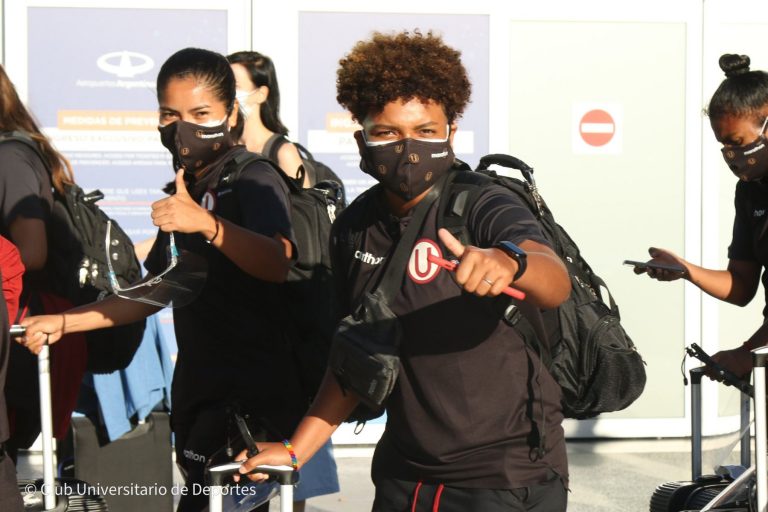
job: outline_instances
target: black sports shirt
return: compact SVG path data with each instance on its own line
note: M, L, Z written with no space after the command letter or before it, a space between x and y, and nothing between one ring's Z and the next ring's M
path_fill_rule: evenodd
M546 481L549 467L567 480L567 467L559 387L517 333L502 321L497 299L481 298L462 292L450 273L425 259L429 252L447 257L437 238L437 203L427 214L425 225L412 252L403 285L390 307L402 322L401 371L395 388L387 403L387 426L373 458L373 480L383 477L444 483L456 486L499 489L515 488ZM398 239L410 219L392 217L377 195L369 193L342 213L333 229L332 250L341 303L348 314L363 292L371 290L384 271ZM547 243L531 213L512 192L496 185L487 188L470 210L467 225L479 247L487 247L506 239L518 244L526 240ZM536 459L534 449L538 444L538 432L545 435L546 456ZM359 234L347 237L350 228Z

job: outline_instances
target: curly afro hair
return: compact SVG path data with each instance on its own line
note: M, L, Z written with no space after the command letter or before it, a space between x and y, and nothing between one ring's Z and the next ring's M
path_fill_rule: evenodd
M337 75L337 101L350 112L355 120L360 122L368 116L380 113L388 103L396 100L409 101L418 97L422 102L433 101L442 106L450 123L461 116L470 98L471 86L466 70L460 59L460 52L449 47L443 42L441 37L429 32L425 35L417 30L412 33L406 32L388 35L376 31L369 41L359 41L345 58L341 59Z

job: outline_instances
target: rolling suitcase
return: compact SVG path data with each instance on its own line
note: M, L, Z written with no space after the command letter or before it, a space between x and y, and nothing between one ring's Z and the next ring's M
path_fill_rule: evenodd
M702 475L702 453L701 380L704 375L705 366L690 370L692 416L691 414L691 461L692 481L668 482L657 487L652 496L650 506L650 512L691 512L695 511L730 512L768 512L764 507L759 509L756 501L755 474L761 470L759 464L765 464L765 434L760 434L760 426L765 427L765 385L758 382L759 369L755 365L755 388L743 382L731 382L742 392L741 413L741 433L745 432L749 429L750 401L751 394L755 396L756 454L763 454L763 462L758 462L758 466L750 465L750 451L751 441L748 434L741 438L741 467L724 468L715 475ZM704 360L709 357L704 354ZM763 380L765 374L763 365Z
M250 490L240 494L246 497L229 507L224 507L224 498L232 494L230 490L237 487L226 484L238 471L241 464L238 461L211 467L207 469L207 474L210 484L209 491L209 503L208 512L246 512L267 501L279 491L280 501L280 512L293 512L293 494L294 486L298 481L298 473L289 466L260 466L254 471L271 475L270 480L264 483L256 484L246 484Z
M46 343L38 355L38 372L40 395L41 425L41 431L43 450L43 478L35 481L23 481L19 482L25 509L31 511L44 511L54 510L58 512L71 511L108 511L106 503L96 487L76 479L55 479L55 457L54 453L51 396L49 347Z
M74 478L89 482L102 488L127 489L127 492L108 494L105 498L111 512L133 512L138 510L157 511L173 511L173 496L170 491L173 485L173 463L169 414L165 412L151 412L143 423L134 426L132 430L111 442L104 441L97 426L87 417L72 417L72 432L73 444Z

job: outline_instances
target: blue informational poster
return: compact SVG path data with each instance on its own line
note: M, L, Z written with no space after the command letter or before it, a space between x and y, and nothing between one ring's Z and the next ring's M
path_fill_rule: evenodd
M78 183L85 189L100 188L106 196L101 205L118 220L135 241L155 235L149 216L149 204L162 196L161 187L174 178L169 155L159 142L155 81L160 67L166 58L179 49L192 45L223 52L227 49L227 12L223 10L190 10L32 7L28 11L28 76L29 106L59 148L71 160ZM56 37L62 26L67 27L67 37ZM184 30L169 30L169 27L184 27Z

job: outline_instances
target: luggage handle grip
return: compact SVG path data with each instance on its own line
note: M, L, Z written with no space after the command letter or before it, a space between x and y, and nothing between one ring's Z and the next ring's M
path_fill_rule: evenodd
M533 173L534 169L521 160L511 155L499 154L490 154L481 158L477 168L484 170L488 169L492 165L498 165L519 170L525 173Z
M686 351L689 356L697 358L716 373L726 385L730 385L754 398L754 390L752 385L732 373L717 363L696 343L691 343L690 346L685 348Z
M292 485L297 482L298 474L291 466L283 465L279 466L267 465L260 465L249 473L263 473L275 478L281 485ZM210 476L212 485L223 485L225 478L239 473L242 462L232 462L225 464L211 467L205 470Z

